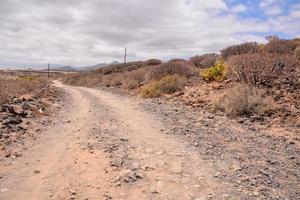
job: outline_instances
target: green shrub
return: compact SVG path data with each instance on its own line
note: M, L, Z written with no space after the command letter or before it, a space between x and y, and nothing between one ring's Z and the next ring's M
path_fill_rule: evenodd
M224 62L222 61L220 61L215 64L215 65L208 69L203 72L202 73L201 75L204 80L209 81L221 81L225 79L226 77L226 66Z
M152 98L157 97L164 93L166 94L170 94L183 89L186 84L185 78L178 75L168 75L159 80L153 81L149 83L143 87L142 88L140 93L142 97L147 98Z

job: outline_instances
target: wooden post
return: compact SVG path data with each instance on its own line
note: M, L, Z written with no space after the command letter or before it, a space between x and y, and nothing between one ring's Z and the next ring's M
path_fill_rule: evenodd
M50 74L50 63L48 63L48 76L47 74L48 78L49 80Z
M127 58L127 48L125 48L124 62L124 64L126 64Z

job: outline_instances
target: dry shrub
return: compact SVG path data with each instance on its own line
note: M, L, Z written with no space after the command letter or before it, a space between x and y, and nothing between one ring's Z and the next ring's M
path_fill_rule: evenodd
M62 76L62 81L67 84L71 85L82 86L94 86L99 85L101 81L101 77L97 74L90 72L88 73L81 73L69 75L66 74Z
M163 62L161 60L155 59L150 59L144 62L146 63L144 64L149 65L159 65Z
M294 52L295 57L299 60L300 60L300 47L297 47Z
M127 73L126 76L127 76L123 81L123 85L125 89L134 89L142 85L145 80L146 69L139 69Z
M172 59L167 62L172 63L179 63L177 62L181 63L185 63L188 62L184 59L176 58L177 59Z
M208 53L210 54L206 54L199 56L195 56L190 58L190 62L194 64L193 65L199 68L207 68L213 66L217 60L218 56L218 54L212 53Z
M19 96L24 94L29 93L36 91L41 88L44 87L48 84L48 81L45 79L40 78L38 79L31 79L29 80L22 78L18 79L0 79L0 104L7 102L11 98L15 96Z
M164 93L169 94L170 94L183 89L186 84L186 82L185 78L178 75L168 75L159 80L153 81L149 83L143 87L142 88L140 93L142 97L147 98L152 98L157 97Z
M167 75L167 76L158 81L159 88L162 93L170 94L183 89L186 84L186 79L184 77L177 75Z
M229 58L230 56L246 54L247 53L255 53L260 51L260 47L258 43L254 42L247 42L242 44L230 46L222 50L221 51L221 56L225 59Z
M300 41L296 40L281 40L277 39L279 40L272 40L264 46L264 52L270 53L283 54L288 54L293 55L296 48L300 46Z
M299 63L295 57L287 54L283 55L264 53L257 53L253 54L247 54L236 56L231 57L227 62L229 67L230 75L239 81L249 83L255 85L273 86L277 84L281 84L286 83L294 85L299 83L299 74L296 73L299 67Z
M101 69L101 72L106 75L109 74L111 74L114 70L115 69L111 66L107 66L109 67L105 67Z
M146 66L144 62L138 61L137 62L133 62L118 64L114 64L104 67L101 68L95 71L97 73L103 74L106 75L113 73L117 73L129 71L132 71L140 68Z
M134 79L127 78L125 79L124 80L122 85L124 86L122 87L128 90L132 90L138 88L140 85L138 81Z
M227 115L232 116L250 116L254 114L259 115L261 115L270 110L269 103L263 96L262 91L257 89L257 88L244 84L239 84L232 88L227 91L224 96L221 97L221 98L214 102L214 109L216 109L224 111Z
M115 86L113 87L121 86L122 84L123 76L120 74L114 74L109 77L111 77L110 82L110 86Z
M225 79L226 77L226 68L227 68L224 62L223 61L219 61L213 66L201 73L202 78L207 81L221 81Z
M158 80L168 75L175 75L175 74L186 77L192 76L194 73L194 72L190 66L177 62L168 62L155 67L151 69L147 75L147 80L151 81L152 80Z

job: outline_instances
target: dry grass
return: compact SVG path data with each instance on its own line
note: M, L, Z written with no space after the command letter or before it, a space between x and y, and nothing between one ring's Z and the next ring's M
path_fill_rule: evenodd
M32 80L27 80L23 78L19 78L17 79L0 79L0 104L7 102L13 97L19 96L24 94L33 92L37 90L42 87L46 86L47 82L48 83L46 79L41 79L43 78Z
M162 78L161 80L153 81L143 87L142 88L140 93L142 97L147 98L152 98L160 96L162 94L170 94L183 89L186 84L186 82L185 78L176 74L174 75L168 75Z

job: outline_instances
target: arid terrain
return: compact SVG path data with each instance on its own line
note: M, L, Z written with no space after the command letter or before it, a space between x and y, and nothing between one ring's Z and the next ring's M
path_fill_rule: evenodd
M299 39L283 41L276 39L263 46L253 43L247 43L226 48L221 51L221 55L209 54L194 57L187 61L180 59L164 62L154 59L146 61L117 64L86 73L62 74L58 77L46 80L41 76L16 75L2 73L0 89L1 93L0 144L0 200L43 199L124 199L132 200L147 199L178 200L239 199L244 200L257 199L300 200L300 97L300 66L296 51L299 46Z

